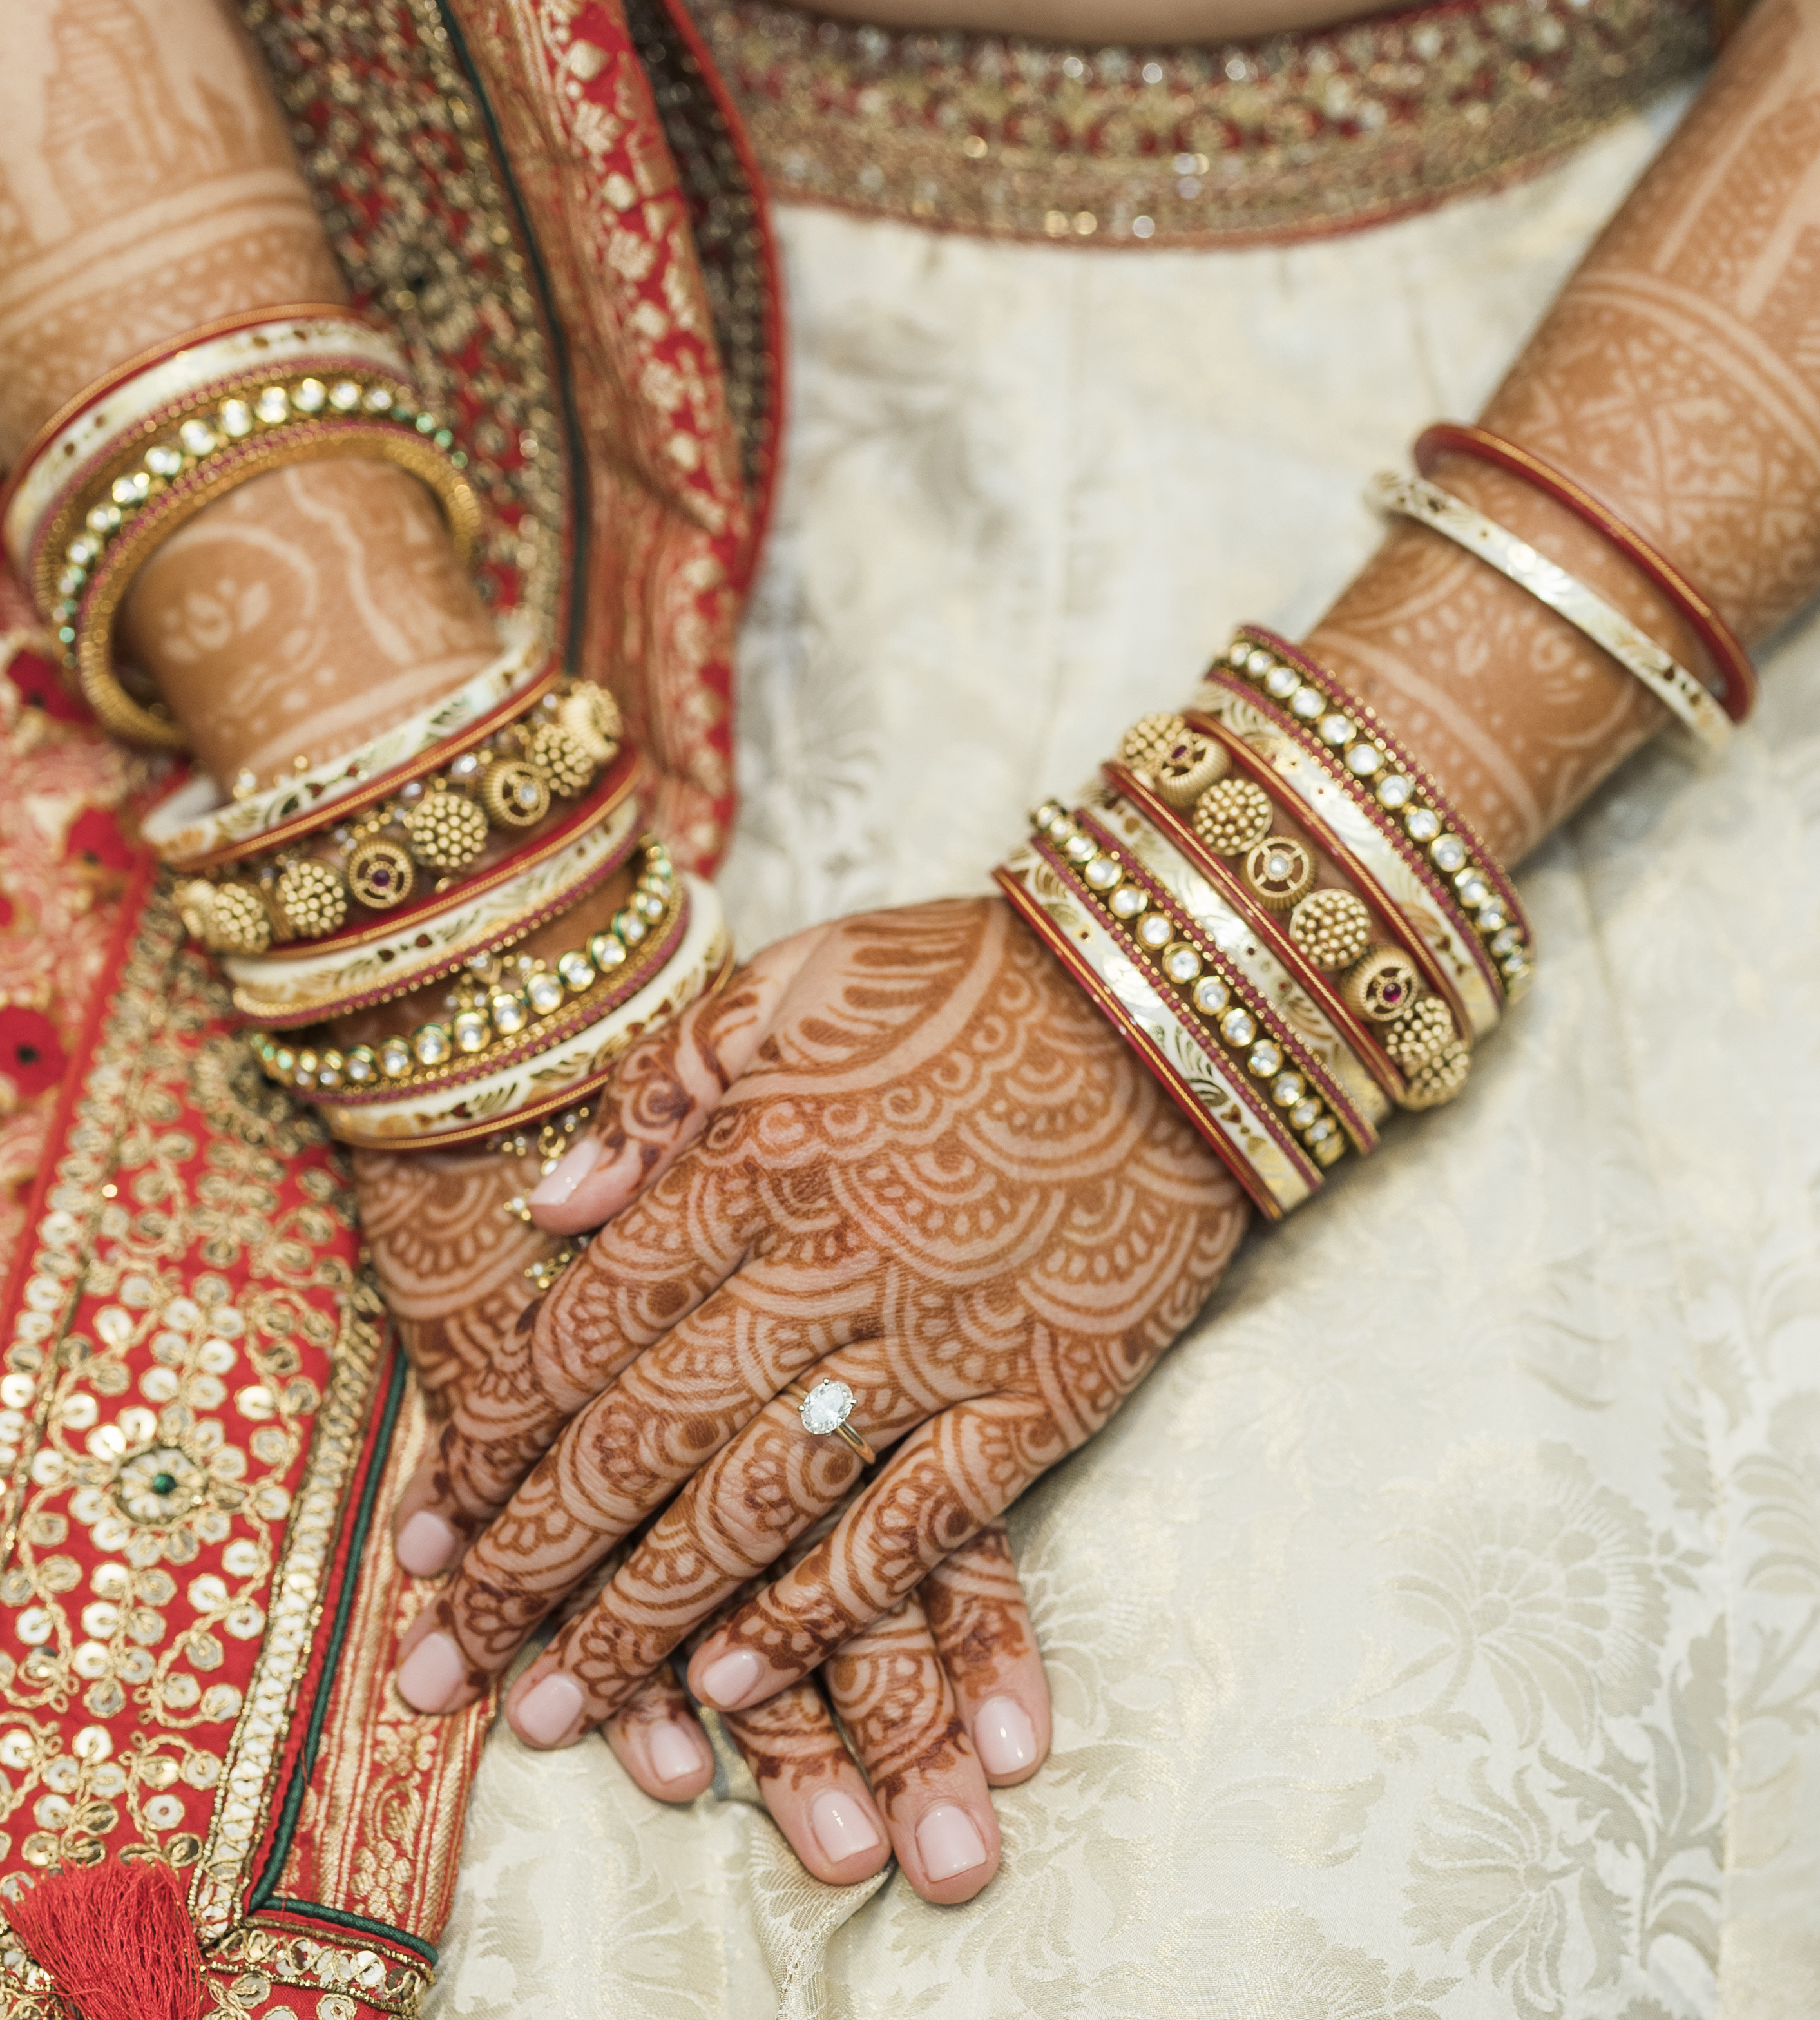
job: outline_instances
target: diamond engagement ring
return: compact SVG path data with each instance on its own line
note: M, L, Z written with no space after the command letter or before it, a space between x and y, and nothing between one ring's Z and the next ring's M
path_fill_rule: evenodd
M876 1455L862 1435L848 1421L856 1401L853 1393L844 1382L826 1377L808 1389L794 1379L779 1393L797 1405L804 1430L813 1436L837 1435L867 1464L876 1463Z

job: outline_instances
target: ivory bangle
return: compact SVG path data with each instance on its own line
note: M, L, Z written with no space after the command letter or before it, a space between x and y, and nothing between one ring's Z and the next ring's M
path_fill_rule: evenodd
M1733 726L1718 701L1696 678L1596 591L1463 500L1428 481L1386 472L1373 478L1368 498L1379 508L1423 524L1476 556L1582 632L1645 686L1678 720L1705 753L1714 756L1725 748Z

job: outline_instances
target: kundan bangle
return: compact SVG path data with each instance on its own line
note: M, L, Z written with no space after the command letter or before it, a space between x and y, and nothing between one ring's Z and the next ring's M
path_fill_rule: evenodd
M183 917L191 932L213 951L258 954L274 943L338 935L348 922L395 912L429 885L439 895L479 859L495 830L525 830L542 823L557 802L578 798L619 753L619 713L606 691L592 681L572 677L434 773L405 784L398 793L282 849L243 860L227 874L191 880L181 896Z
M437 424L421 431L412 424L413 401L383 384L367 390L385 398L386 409L364 399L358 416L314 407L318 381L289 390L312 405L300 411L260 394L257 403L228 399L205 418L186 420L178 434L146 452L137 468L108 479L92 505L76 507L94 547L86 565L69 563L57 577L53 626L84 696L105 728L127 740L165 750L184 748L183 735L162 703L150 707L135 700L122 688L113 664L113 630L118 612L144 561L176 530L236 487L276 469L310 461L351 458L381 461L402 469L426 485L441 505L458 556L467 560L478 541L481 517L478 496L447 452L449 431ZM351 379L329 389L328 398L356 383ZM173 474L153 476L154 459Z
M340 942L310 944L263 955L222 956L237 1009L257 1024L283 1030L320 1023L396 998L449 975L472 960L516 943L543 922L565 910L625 863L636 845L640 813L638 774L629 766L558 834L540 842L518 859L447 895L427 911L343 936Z
M673 952L685 921L681 890L667 852L655 839L646 837L636 888L610 923L585 942L546 961L507 951L474 957L452 980L439 1013L375 1043L340 1048L261 1033L253 1048L269 1077L307 1097L331 1092L343 1103L461 1084L498 1072L616 1008Z
M262 791L250 775L243 775L233 797L223 801L211 779L194 777L150 810L140 827L143 838L160 860L173 868L198 871L242 859L314 831L329 819L351 817L485 740L503 721L534 705L562 676L529 621L510 615L498 622L503 644L500 656L448 695L347 754L314 766L307 764Z
M41 538L56 502L98 461L109 459L164 413L250 384L258 390L276 373L300 368L333 380L352 370L409 384L407 361L392 338L339 305L303 304L254 310L222 318L135 354L81 391L39 429L16 460L0 500L0 521L8 556L21 581L31 582L42 568L53 576L68 555Z
M1432 425L1419 437L1413 452L1417 468L1426 478L1439 457L1451 453L1478 460L1520 478L1573 514L1615 549L1675 607L1701 641L1718 674L1724 712L1735 724L1745 721L1754 703L1758 687L1755 670L1746 649L1713 604L1655 547L1588 490L1533 452L1480 427L1443 423Z
M439 1149L496 1136L504 1129L523 1128L585 1099L607 1082L626 1047L723 984L732 966L732 947L717 896L710 884L684 874L686 917L680 939L668 959L650 972L638 991L564 1040L485 1077L355 1106L318 1100L318 1112L338 1139L354 1146L403 1150Z
M1635 678L1675 716L1709 755L1723 750L1733 727L1722 707L1695 678L1601 595L1476 508L1427 480L1382 473L1373 480L1367 496L1378 507L1423 524L1477 556L1582 631Z

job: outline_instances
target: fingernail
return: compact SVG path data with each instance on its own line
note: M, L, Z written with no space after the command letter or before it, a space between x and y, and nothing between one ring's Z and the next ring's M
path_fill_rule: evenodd
M703 1673L700 1695L705 1700L720 1709L739 1709L759 1684L764 1669L758 1656L749 1651L736 1650L714 1660Z
M836 1790L826 1790L816 1798L809 1811L809 1821L815 1839L829 1863L837 1865L877 1848L881 1842L879 1833L864 1807L850 1796Z
M599 1148L591 1137L584 1138L572 1146L528 1196L528 1203L535 1206L565 1204L594 1167Z
M704 1764L703 1756L691 1732L676 1721L668 1720L651 1729L647 1742L648 1757L653 1772L658 1779L666 1783L676 1782L698 1773Z
M396 1541L395 1553L401 1566L412 1577L434 1577L445 1568L459 1541L455 1530L445 1519L426 1509L412 1516L401 1528Z
M979 1830L967 1811L954 1804L941 1804L928 1812L917 1826L916 1839L928 1880L940 1882L983 1864L986 1857L986 1846Z
M981 1707L975 1724L973 1736L976 1750L987 1772L1006 1775L1031 1765L1037 1754L1033 1723L1021 1706L1009 1697L1000 1696L989 1700Z
M397 1675L397 1688L407 1702L422 1713L438 1713L447 1709L463 1686L467 1673L467 1664L456 1642L447 1634L438 1630L430 1634L409 1652Z
M511 1723L521 1737L535 1746L554 1746L564 1739L575 1724L585 1704L584 1693L569 1676L556 1671L544 1677L514 1706Z

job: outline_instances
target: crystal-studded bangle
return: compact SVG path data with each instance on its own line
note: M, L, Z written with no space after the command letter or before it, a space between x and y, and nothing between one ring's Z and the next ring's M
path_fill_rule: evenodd
M710 884L684 873L686 916L680 939L666 961L645 971L638 990L570 1034L481 1078L391 1095L387 1099L354 1105L318 1095L316 1110L337 1139L352 1146L405 1150L445 1148L496 1136L503 1128L524 1128L588 1097L606 1083L627 1047L723 984L732 967L732 947L717 896Z
M1260 627L1243 628L1223 663L1215 663L1196 698L1196 707L1261 757L1302 803L1370 870L1442 967L1448 990L1475 1036L1495 1027L1504 1003L1526 990L1533 974L1531 929L1513 886L1484 844L1451 807L1435 783L1375 718L1304 653Z
M1723 708L1697 678L1604 597L1475 507L1429 481L1382 472L1373 479L1367 496L1379 508L1423 525L1473 554L1576 627L1633 676L1675 716L1699 749L1709 755L1723 751L1733 728Z
M135 354L81 390L40 428L16 459L0 499L0 522L8 556L21 581L33 581L37 561L54 575L62 564L58 547L44 535L53 507L100 462L111 459L173 411L248 387L257 393L280 373L311 372L329 382L354 372L409 385L409 364L393 338L341 306L307 303L252 310L216 319Z
M1324 1167L1248 1068L1233 1041L1196 1010L1182 987L1167 978L1160 958L1110 906L1103 906L1065 851L1080 830L1068 816L1052 808L1048 827L1012 852L994 875L1008 898L1113 1023L1266 1218L1278 1220L1320 1190ZM1320 1143L1329 1161L1342 1154L1345 1139L1325 1111L1309 1122L1326 1121Z
M547 920L566 910L624 864L636 848L641 819L640 775L629 771L608 791L599 792L558 834L543 839L514 861L456 889L401 922L388 921L329 943L302 943L261 955L222 955L236 1008L251 1022L274 1030L289 1030L326 1021L395 999L453 973L472 960L515 944Z
M235 398L183 423L175 437L155 442L132 470L100 479L101 490L78 492L73 508L89 531L80 536L86 562L67 561L56 579L53 626L82 692L104 728L127 740L162 749L183 749L183 736L165 707L136 702L122 686L113 663L113 631L117 613L144 561L176 531L230 491L271 470L305 462L347 458L387 462L421 481L441 506L459 558L469 558L478 541L481 515L478 496L456 464L450 433L425 412L416 418L434 423L427 431L414 426L412 397L382 383L348 414L314 402L319 391L327 403L358 383L351 378L325 390L313 378L292 391L311 404L301 410L278 405L282 387L264 407Z
M289 941L325 939L427 897L441 895L481 857L496 830L527 830L542 823L557 804L579 798L619 754L623 725L610 696L594 681L571 677L434 773L404 785L398 792L287 847L242 860L227 872L191 880L179 895L186 926L211 951L254 954Z
M504 950L474 957L452 979L441 1012L376 1042L343 1049L284 1034L262 1033L255 1041L255 1052L269 1077L307 1099L332 1093L340 1103L354 1104L469 1081L504 1069L616 1008L673 953L685 921L681 891L666 850L647 835L634 888L608 925L578 945L546 961Z

